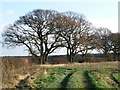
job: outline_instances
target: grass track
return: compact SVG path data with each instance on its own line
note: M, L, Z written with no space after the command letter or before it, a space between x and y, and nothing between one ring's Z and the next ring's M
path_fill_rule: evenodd
M86 70L85 68L77 68L73 69L72 67L72 69L64 68L55 68L53 69L54 68L50 69L50 74L52 74L52 76L50 75L46 78L44 80L44 77L39 79L37 83L37 88L42 88L39 86L43 85L40 83L42 80L45 85L41 87L44 88L69 88L67 89L72 88L77 88L92 89L90 88L94 89L109 88L114 88L119 90L119 88L115 82L111 79L110 74L111 76L111 71L115 69L113 68L97 69L92 70L90 69ZM54 73L54 74L51 73L55 72ZM51 82L53 83L50 83Z
M94 83L91 82L89 78L89 74L92 74L93 77L95 74L94 80L95 78L99 81L99 79L98 75L102 77L101 80L103 77L109 77L110 80L112 80L110 76L112 71L118 69L118 62L101 62L99 63L77 63L71 64L53 65L34 65L27 68L22 69L22 68L19 70L13 72L15 73L10 74L12 80L15 80L13 75L24 76L27 74L25 73L29 73L30 77L33 77L32 82L31 84L31 80L29 84L31 88L38 88L42 87L47 88L73 88L71 87L76 88L78 87L83 88L85 87L88 90L95 87ZM12 85L8 88L13 87L11 88L15 87L14 84L15 86L14 82L10 82L10 78L8 83L4 83L5 86L8 87L8 85ZM120 90L114 81L113 83L113 87L118 88L116 89ZM108 83L110 81L104 78L105 82L107 81L108 85L112 85ZM44 74L45 69L47 72L47 74ZM82 83L77 83L77 82L81 82ZM105 85L106 86L102 88L104 88L107 86ZM78 84L73 84L76 83ZM75 79L76 77L76 81ZM70 82L71 81L73 82Z

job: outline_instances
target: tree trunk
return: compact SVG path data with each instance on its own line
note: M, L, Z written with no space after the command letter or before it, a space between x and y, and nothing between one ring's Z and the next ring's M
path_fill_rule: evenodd
M116 59L116 53L113 53L114 62Z
M39 56L39 64L44 64L42 63L43 57L41 56Z
M72 54L70 52L69 59L70 63L72 63Z
M44 64L48 62L48 54L44 54Z
M82 55L82 59L85 63L87 61L85 60L84 59L84 55Z
M105 53L106 60L109 61L108 55L109 54Z

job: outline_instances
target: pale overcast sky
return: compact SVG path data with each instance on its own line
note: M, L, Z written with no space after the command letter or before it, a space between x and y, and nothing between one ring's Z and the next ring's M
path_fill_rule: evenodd
M60 12L71 11L84 14L89 21L93 23L96 27L105 27L109 29L113 32L117 32L118 30L118 0L63 0L59 1L53 0L45 0L41 2L37 0L31 1L30 3L30 0L26 0L24 3L25 0L11 0L11 2L9 2L6 0L1 0L0 3L0 34L2 33L4 25L11 24L21 16L22 16L31 11L34 9L46 9L55 10ZM5 55L7 56L12 55L27 55L27 53L25 52L23 47L18 47L20 48L11 49L1 48L0 53L1 51L0 56ZM62 50L56 53L62 54L66 54L62 52L64 51ZM1 41L1 37L0 39Z

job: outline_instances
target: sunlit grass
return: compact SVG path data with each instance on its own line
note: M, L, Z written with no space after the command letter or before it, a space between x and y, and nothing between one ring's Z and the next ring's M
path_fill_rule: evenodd
M120 73L114 73L113 76L120 84Z

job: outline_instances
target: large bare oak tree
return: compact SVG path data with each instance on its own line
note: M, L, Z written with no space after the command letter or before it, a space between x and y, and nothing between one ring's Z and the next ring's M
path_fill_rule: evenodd
M15 23L10 25L8 25L6 29L2 35L4 42L3 40L3 45L7 45L9 47L25 45L27 48L30 54L38 58L41 64L46 62L48 54L52 53L59 45L57 40L59 36L56 33L56 31L54 27L55 17L57 16L58 12L51 10L44 10L38 9L36 10L32 10L34 11L30 12L24 16L20 17L19 20L15 21Z

